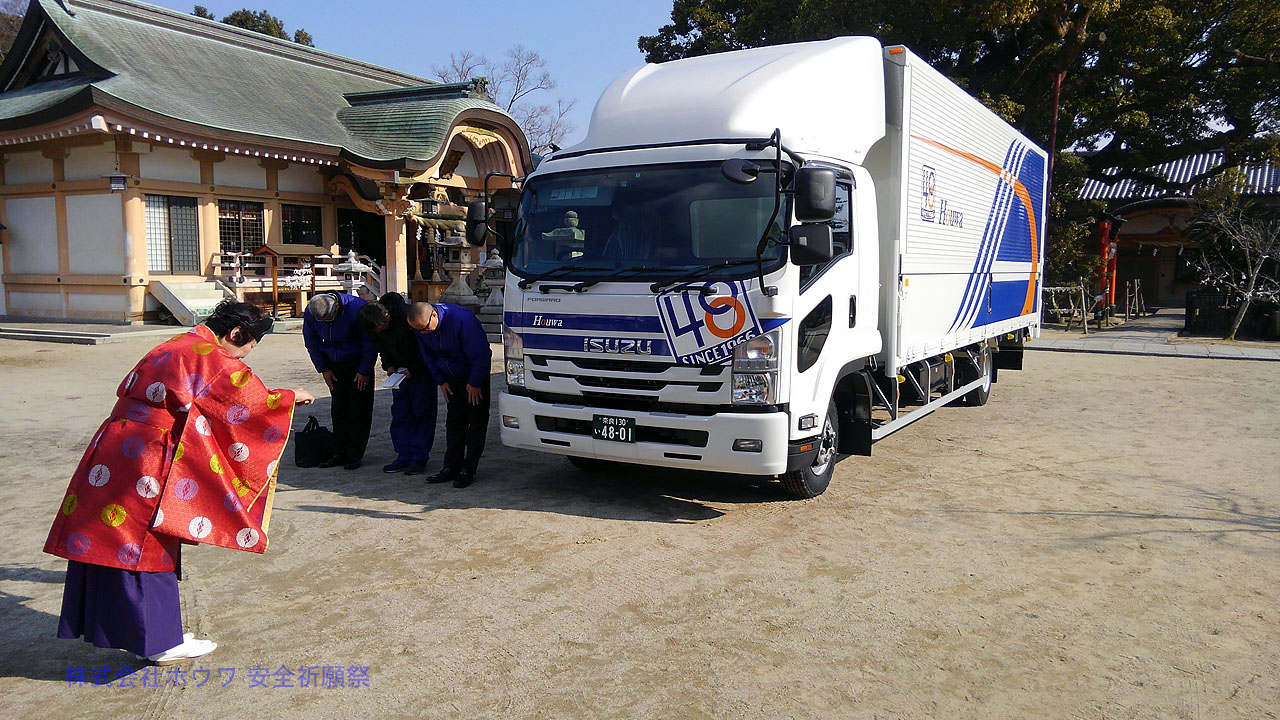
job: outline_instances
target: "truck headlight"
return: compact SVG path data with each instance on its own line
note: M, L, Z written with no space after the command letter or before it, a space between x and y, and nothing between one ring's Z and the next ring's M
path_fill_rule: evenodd
M732 403L737 404L775 404L777 391L780 343L777 329L750 339L734 347L732 367Z
M737 404L758 404L765 405L774 403L777 372L759 373L739 373L735 372L732 377L732 403Z
M733 372L756 372L777 369L779 348L778 330L773 330L741 343L733 348Z
M507 386L524 387L525 381L523 346L522 337L504 323L502 329L506 378Z

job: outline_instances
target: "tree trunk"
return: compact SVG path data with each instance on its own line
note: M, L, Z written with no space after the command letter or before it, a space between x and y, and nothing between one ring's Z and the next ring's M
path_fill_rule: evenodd
M1243 295L1243 299L1241 305L1234 318L1228 334L1224 339L1234 341L1238 330L1249 307L1256 287L1258 277L1267 256L1263 254L1263 259L1252 268L1250 273L1249 284Z
M1224 339L1234 341L1236 337L1237 330L1241 324L1247 310L1250 305L1250 296L1246 295L1244 299L1236 313L1231 326L1229 332Z

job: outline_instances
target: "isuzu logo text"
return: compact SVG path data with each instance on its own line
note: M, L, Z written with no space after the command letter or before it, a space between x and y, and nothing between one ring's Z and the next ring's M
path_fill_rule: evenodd
M583 338L583 352L595 353L653 355L653 340L636 340L609 338Z

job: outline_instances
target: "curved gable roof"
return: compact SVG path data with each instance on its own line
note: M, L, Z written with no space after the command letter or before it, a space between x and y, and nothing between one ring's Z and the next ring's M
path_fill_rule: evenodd
M343 96L435 85L428 79L376 66L246 30L130 0L34 0L14 48L0 72L5 88L21 77L26 57L49 31L76 62L79 71L71 77L49 80L0 94L0 126L13 127L67 113L91 103L128 113L139 110L222 132L330 146L353 162L380 165L417 165L434 160L440 153L443 134L411 130L421 124L450 126L462 110L470 110L476 118L509 128L522 139L514 120L485 97L468 97L464 108L456 97L425 97L412 103L395 103L394 122L365 121L354 125L342 116L354 110ZM401 117L415 111L425 117ZM366 109L363 114L377 116L377 111Z

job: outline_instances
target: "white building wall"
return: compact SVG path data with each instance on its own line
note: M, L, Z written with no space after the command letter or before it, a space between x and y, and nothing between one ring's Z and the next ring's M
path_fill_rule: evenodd
M14 314L32 317L63 317L64 313L62 297L60 292L39 292L13 291L9 293L10 299L10 306L7 310Z
M214 164L214 180L216 186L242 187L260 189L266 189L266 170L259 164L257 159L231 155L223 161Z
M73 273L94 274L122 274L126 273L124 232L121 199L119 195L100 194L96 195L71 195L66 198L68 227L69 271Z
M39 152L23 152L19 153L6 153L5 157L7 161L4 168L5 182L10 185L53 181L53 163Z
M144 151L139 153L141 176L146 179L196 183L200 182L200 166L198 161L192 158L189 150L160 147L151 147L150 152L146 152L143 145Z
M66 181L85 180L97 180L115 171L114 144L104 143L100 145L85 147L74 147L70 149L68 157L64 161L64 177Z
M278 172L278 189L282 192L290 192L324 194L323 178L314 165L291 164L285 170Z
M67 297L69 316L108 318L113 317L122 317L128 312L127 297L124 293L109 294L101 293L90 293L70 292Z
M9 266L6 271L12 274L55 274L59 272L55 203L52 197L10 199L5 202L9 228ZM20 306L17 300L11 295L14 307Z

